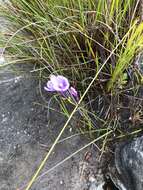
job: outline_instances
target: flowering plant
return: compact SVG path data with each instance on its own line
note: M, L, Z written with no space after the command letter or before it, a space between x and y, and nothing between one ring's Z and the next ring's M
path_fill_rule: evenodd
M70 97L69 96L73 98L77 101L78 101L79 97L78 98L78 93L76 89L74 87L70 86L70 84L67 78L61 75L50 75L50 80L49 80L44 88L46 91L51 92L60 92L63 96L68 97L66 96Z

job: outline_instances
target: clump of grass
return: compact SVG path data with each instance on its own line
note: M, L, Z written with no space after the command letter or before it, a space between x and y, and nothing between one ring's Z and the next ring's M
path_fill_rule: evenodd
M100 81L104 87L104 89L113 90L119 85L120 81L118 77L123 74L125 70L129 68L132 63L134 55L142 48L142 25L138 23L134 24L134 17L138 15L135 1L127 0L122 2L115 0L91 1L93 0L84 1L80 0L76 1L75 0L69 1L65 0L49 1L41 1L35 0L31 2L27 0L18 1L12 0L7 5L1 7L1 15L11 22L11 29L7 35L11 37L4 36L3 40L1 40L1 45L5 50L9 52L11 56L16 58L17 62L21 59L26 61L37 62L43 66L45 66L48 71L53 72L56 71L68 75L71 80L75 81L79 81L77 85L83 92L87 87L91 79L98 71L111 52L116 48L116 50L109 60L96 80L95 85ZM105 86L103 81L107 81ZM117 49L117 44L120 44Z
M130 94L134 95L139 88L142 78L141 74L134 64L135 57L142 51L143 43L143 26L139 16L139 1L129 0L122 1L116 0L101 0L103 1L83 0L57 0L53 1L41 0L43 1L35 0L31 1L27 0L12 0L0 6L0 16L4 18L9 22L7 30L1 34L0 45L3 49L3 53L12 59L6 65L14 63L28 62L36 63L40 71L40 76L44 80L51 73L64 75L70 80L71 84L79 90L81 97L86 90L85 102L80 108L83 117L81 120L86 122L87 129L91 129L98 126L100 127L113 125L120 126L119 116L117 113L124 101L124 93L128 88L132 89ZM64 111L68 118L70 116L63 102L61 105L62 111Z
M141 113L142 109L142 99L138 104L134 98L134 103L131 107L132 97L137 95L141 85L142 75L139 70L135 66L135 58L142 51L143 45L143 24L141 21L139 13L139 1L129 0L120 1L118 0L103 0L99 1L87 0L35 0L31 1L27 0L10 0L8 4L0 5L0 16L9 21L9 30L1 34L0 45L3 49L3 54L15 60L6 64L7 65L13 63L30 62L36 64L40 71L40 75L44 81L48 77L50 73L64 75L69 79L72 85L78 89L81 97L79 103L75 104L75 108L70 115L62 98L60 101L61 108L69 119L66 123L40 168L42 168L50 153L53 149L70 120L77 110L82 112L81 126L85 123L85 128L81 127L81 131L105 127L111 131L115 131L115 137L119 138L125 136L126 133L136 134L141 131L135 129L133 123L129 123L128 116L124 119L121 112L126 111L133 117L134 111L133 107L137 104L138 107L137 112ZM108 136L107 130L104 136L102 129L96 135L96 137L105 136L101 148L103 153L107 142L111 140ZM122 127L125 123L129 126L126 129ZM35 178L39 175L37 171ZM140 100L140 97L135 98Z

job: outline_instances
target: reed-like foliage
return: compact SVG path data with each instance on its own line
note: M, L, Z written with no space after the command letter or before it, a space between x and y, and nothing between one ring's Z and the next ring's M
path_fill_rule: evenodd
M143 24L140 18L139 0L51 0L9 0L8 2L0 5L0 17L3 17L7 22L7 29L0 33L0 46L3 50L2 54L7 58L7 63L0 66L0 68L10 64L27 62L34 63L38 65L40 73L40 78L45 78L45 73L55 73L64 75L69 79L71 84L76 86L80 93L81 98L70 115L65 105L65 101L60 100L60 105L62 110L68 118L67 122L53 144L51 148L27 187L26 190L29 190L54 148L75 112L78 110L83 117L80 121L83 125L87 125L90 130L99 124L100 129L97 134L97 139L104 138L101 150L103 151L107 141L107 135L113 132L111 126L115 129L121 125L117 112L118 107L114 106L121 103L119 95L124 87L126 91L127 84L127 80L131 80L132 75L128 78L128 73L137 71L135 75L138 75L136 82L140 82L142 76L138 70L134 69L134 61L138 53L142 52L143 44ZM92 109L92 102L98 99L97 108ZM125 135L121 130L117 130L118 138ZM81 104L84 97L86 101L84 105ZM103 125L107 130L105 133L102 129ZM97 141L94 139L89 145ZM104 105L104 100L108 99ZM97 115L94 110L98 111ZM139 132L137 130L134 134Z
M10 21L9 31L7 31L1 35L0 45L8 54L10 56L15 59L15 63L22 61L35 62L40 64L42 68L46 69L50 72L56 72L61 73L67 76L72 80L77 82L80 89L85 90L89 83L91 78L93 78L108 57L112 51L116 50L103 69L97 80L101 79L108 82L103 84L104 89L113 90L120 84L119 75L123 74L133 62L134 57L142 48L142 24L133 22L138 18L138 9L137 2L132 0L126 0L122 1L116 0L104 0L100 1L86 0L54 0L56 1L48 0L35 0L31 1L27 0L10 0L11 2L0 6L0 15L9 21Z

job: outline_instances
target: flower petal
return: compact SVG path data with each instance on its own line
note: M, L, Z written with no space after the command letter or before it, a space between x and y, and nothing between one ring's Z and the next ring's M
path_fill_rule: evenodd
M71 94L75 97L78 97L78 92L77 91L74 87L70 87L70 90L69 90Z
M48 85L43 88L47 91L51 91L52 92L56 90L54 89L51 81L48 81L47 84Z
M54 86L53 88L53 83L50 81L48 81L47 84L47 88L51 90L49 91L55 91Z
M54 92L55 90L50 89L45 86L44 89L49 92Z
M70 85L68 79L67 78L60 75L58 75L57 78L57 83L56 83L53 85L56 90L59 91L64 92L68 90Z
M57 76L53 75L50 75L50 80L53 85L56 84L57 84Z

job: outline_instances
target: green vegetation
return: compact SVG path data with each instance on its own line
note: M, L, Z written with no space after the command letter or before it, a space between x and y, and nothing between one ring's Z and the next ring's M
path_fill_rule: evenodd
M93 78L113 50L114 52L102 70L102 76L98 76L95 82L101 79L108 80L105 89L114 91L117 86L120 86L120 78L122 78L125 71L132 65L134 56L141 50L143 42L142 36L143 24L139 23L138 10L136 1L130 0L118 1L120 0L107 0L97 1L90 0L86 1L78 0L71 0L41 1L35 0L31 1L25 0L10 0L11 4L1 7L1 16L7 18L11 23L11 27L9 33L1 39L1 46L5 47L6 51L9 51L11 56L15 58L19 62L20 60L25 61L37 62L44 68L51 72L57 72L67 76L72 80L79 81L78 87L85 91L89 82L88 78ZM83 87L81 82L87 80Z
M11 2L0 6L0 16L9 21L9 29L1 34L0 43L0 47L4 48L4 53L8 61L5 65L23 62L36 64L41 78L45 81L51 73L56 74L60 74L68 78L73 86L79 91L81 98L74 108L73 112L70 114L66 108L66 102L62 97L59 101L62 109L68 120L49 152L51 152L58 141L73 115L80 110L81 120L81 132L87 130L91 131L95 126L100 129L107 128L107 131L99 130L95 137L106 137L101 144L101 152L104 152L105 144L113 139L108 137L108 133L112 137L112 128L115 133L115 137L120 138L130 134L132 135L140 132L140 125L143 119L141 114L137 114L142 112L142 100L139 101L138 93L140 90L142 81L143 81L141 72L135 64L136 57L142 52L143 44L143 24L141 20L142 14L139 8L140 1L128 0L36 0L9 0ZM122 117L122 112L126 112L130 114L130 119ZM95 138L94 135L90 133L91 138ZM4 65L0 65L2 68Z

